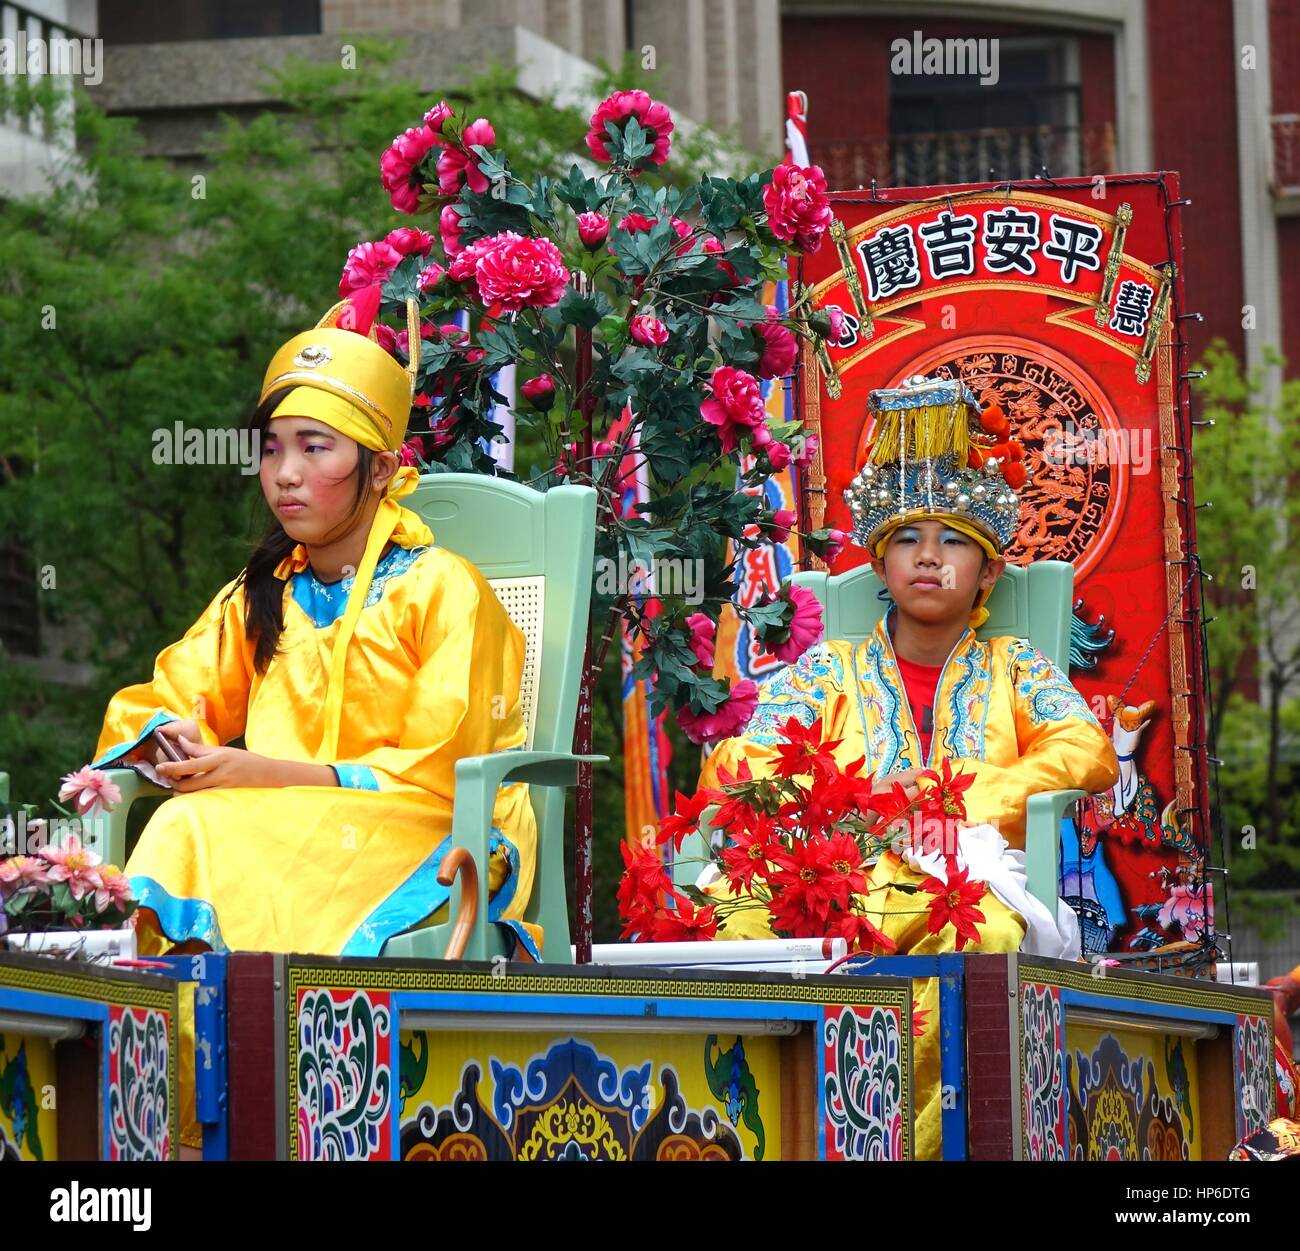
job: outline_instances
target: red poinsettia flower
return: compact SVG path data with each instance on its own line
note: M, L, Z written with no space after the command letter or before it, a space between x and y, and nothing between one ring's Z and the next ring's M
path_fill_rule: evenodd
M675 792L675 811L660 822L656 840L660 845L672 839L676 851L680 852L685 835L698 830L700 817L706 808L719 802L723 798L718 792L705 788L688 798L679 791Z
M830 842L827 838L813 834L804 839L795 839L787 849L774 855L771 862L778 868L767 877L775 895L770 909L779 927L795 937L815 937L826 933L831 905L842 896L847 903L846 875L837 872L832 863ZM783 923L783 917L794 924Z
M658 942L706 941L716 938L718 926L716 910L712 905L696 908L684 895L674 892L675 910L668 909L660 910L653 919L650 934L652 940Z
M809 775L829 781L838 774L838 766L832 753L842 740L822 741L822 722L819 717L806 729L796 718L791 717L781 731L787 742L777 745L777 755L780 762L773 771L776 776L789 777Z
M775 827L771 819L760 816L749 824L751 828L733 830L730 836L731 841L721 854L725 875L735 890L752 892L755 876L766 876L770 859L781 845L774 839Z
M923 770L918 775L918 779L929 781L934 784L930 789L921 791L921 811L929 816L932 808L936 815L966 819L967 813L962 795L975 782L975 774L960 772L954 776L949 759L941 760L941 774L933 770Z
M967 941L979 942L980 934L974 922L987 920L977 905L987 892L987 883L980 881L971 882L967 880L968 869L956 870L954 861L947 859L947 883L935 877L928 878L920 884L920 889L935 896L928 905L930 913L928 928L929 933L937 933L951 922L957 932L956 951L962 951Z
M856 912L842 912L833 918L830 933L834 936L844 937L848 942L850 952L854 950L879 954L889 954L897 950L897 944L867 918L864 914Z
M621 937L626 938L649 932L651 920L660 907L663 896L672 889L671 881L656 851L645 845L634 847L624 842L619 845L626 866L617 890L618 913L625 923Z
M929 1010L922 1010L918 1007L919 1002L915 997L912 1001L912 1035L917 1038L922 1037L926 1027L926 1020Z

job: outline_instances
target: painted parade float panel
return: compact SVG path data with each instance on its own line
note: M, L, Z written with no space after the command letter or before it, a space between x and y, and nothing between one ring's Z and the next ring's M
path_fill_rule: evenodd
M965 1002L968 1054L971 1157L1052 1160L1223 1160L1237 1139L1267 1124L1275 1114L1272 1003L1269 992L1193 979L1019 957L987 955L967 957Z
M130 971L103 969L49 958L0 953L0 1160L96 1159L142 1161L176 1158L178 1140L178 985L170 979Z
M294 1160L669 1160L904 1159L912 1156L911 999L907 981L668 969L546 966L231 956L231 1086L234 1153L259 1150ZM276 1128L260 1145L247 1132L256 1104L255 1076L243 1057L258 1049L258 1030L275 1022Z

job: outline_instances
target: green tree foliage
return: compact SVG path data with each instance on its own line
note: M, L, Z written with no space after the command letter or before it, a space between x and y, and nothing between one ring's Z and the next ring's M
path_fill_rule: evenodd
M1197 497L1214 505L1198 514L1198 547L1205 570L1212 576L1207 608L1216 618L1207 631L1218 755L1226 762L1220 771L1223 825L1235 923L1272 933L1284 915L1298 913L1296 888L1300 880L1300 664L1300 494L1300 381L1286 381L1274 406L1264 401L1262 371L1246 373L1237 358L1217 340L1201 363L1208 375L1196 382L1202 415L1216 424L1196 435L1194 468Z

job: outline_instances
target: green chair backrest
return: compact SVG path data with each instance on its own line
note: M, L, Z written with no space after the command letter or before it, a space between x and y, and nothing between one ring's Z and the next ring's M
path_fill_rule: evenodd
M1074 566L1060 561L1037 561L1027 567L1008 566L996 584L988 602L989 619L976 633L981 640L1007 635L1027 640L1068 673ZM859 642L869 637L889 604L879 596L883 583L868 564L835 576L822 572L801 572L792 576L791 581L812 591L824 607L825 638Z
M513 481L474 474L424 474L415 492L402 503L423 518L433 532L435 543L471 561L493 587L514 622L523 630L527 644L521 697L531 750L572 752L583 659L588 628L595 536L596 491L591 487L561 486L543 494ZM545 958L569 963L569 933L564 866L564 790L533 787L531 795L538 826L538 864L527 920L545 927Z

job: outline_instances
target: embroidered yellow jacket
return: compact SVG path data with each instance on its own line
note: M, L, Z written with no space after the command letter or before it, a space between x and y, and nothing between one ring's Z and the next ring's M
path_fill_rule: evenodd
M841 766L865 756L865 770L878 777L909 768L937 767L942 758L976 778L965 797L969 824L994 823L1012 847L1023 847L1026 798L1032 793L1075 788L1094 793L1108 789L1118 777L1118 762L1109 738L1065 673L1027 642L1007 636L981 642L968 628L943 666L936 694L930 757L924 760L884 619L861 644L828 640L767 680L744 734L720 743L705 763L700 784L716 787L720 767L733 773L744 756L756 777L771 774L782 727L792 716L808 727L820 716L826 738L843 740L834 753Z

